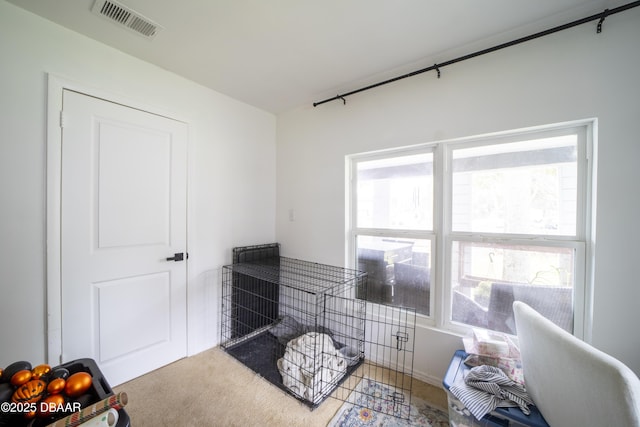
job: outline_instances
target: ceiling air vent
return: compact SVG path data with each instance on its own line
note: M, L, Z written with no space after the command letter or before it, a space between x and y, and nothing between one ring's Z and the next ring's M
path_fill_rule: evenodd
M105 18L138 34L151 39L155 37L162 27L139 13L113 0L96 0L92 8L92 12Z

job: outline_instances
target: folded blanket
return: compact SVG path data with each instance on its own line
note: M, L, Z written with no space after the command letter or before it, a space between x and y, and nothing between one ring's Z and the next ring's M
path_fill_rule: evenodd
M315 332L310 332L289 341L286 348L284 356L276 363L282 378L283 384L296 395L315 403L319 402L337 383L347 370L347 363L342 355L335 347L332 338L328 335Z
M500 369L492 366L482 365L470 370L463 380L459 380L450 387L450 392L463 403L468 410L479 420L498 407L519 407L526 416L530 413L528 405L534 404L523 385L512 380Z

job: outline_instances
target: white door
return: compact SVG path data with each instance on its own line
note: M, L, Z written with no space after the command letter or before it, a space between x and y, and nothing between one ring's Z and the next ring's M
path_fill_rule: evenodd
M71 91L65 89L63 96L61 215L62 362L93 357L111 385L116 385L186 356L186 181L187 131L185 123ZM182 252L184 261L166 260Z

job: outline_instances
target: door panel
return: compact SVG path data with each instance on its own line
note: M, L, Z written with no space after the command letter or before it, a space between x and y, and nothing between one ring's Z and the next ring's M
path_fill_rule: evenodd
M140 349L164 345L171 340L170 320L166 315L171 309L170 276L165 272L135 277L118 279L95 284L95 303L97 307L98 325L95 332L99 339L99 353L98 358L104 363L127 355ZM116 306L118 311L114 313Z
M131 128L124 123L111 123L101 120L96 141L99 145L96 151L99 171L97 216L94 220L98 226L98 248L147 245L167 245L169 241L169 229L171 189L170 185L171 169L171 143L170 134L156 132L152 129ZM144 174L140 166L144 164Z
M165 260L175 253L186 252L186 167L187 131L184 123L96 98L65 90L63 97L65 124L63 128L61 203L62 334L63 362L85 357L94 358L110 383L116 385L186 356L186 261L176 262Z

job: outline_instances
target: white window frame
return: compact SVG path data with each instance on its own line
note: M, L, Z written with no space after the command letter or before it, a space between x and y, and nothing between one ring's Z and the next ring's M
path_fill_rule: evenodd
M531 246L560 246L575 249L574 314L574 335L589 342L591 338L592 299L594 272L595 224L595 196L597 119L582 120L502 132L382 151L351 155L346 157L346 263L353 268L357 267L356 240L358 235L368 235L382 237L403 237L421 239L430 239L432 243L430 316L418 315L418 326L428 326L459 334L466 334L471 327L451 321L451 250L453 241L477 241L508 244L525 244ZM521 140L523 136L530 136L535 139L547 136L555 136L578 132L578 178L576 224L576 236L476 233L452 231L451 219L452 211L452 179L451 166L453 150L492 143L505 143ZM434 192L433 231L357 228L357 166L359 162L421 153L433 152Z
M347 198L346 204L347 208L347 240L346 244L347 250L347 265L356 268L357 264L356 243L358 236L388 237L393 238L422 239L431 240L431 266L436 262L437 250L437 236L435 231L438 223L436 219L437 211L435 206L437 183L436 184L437 174L435 170L437 144L424 144L419 146L381 151L347 156L346 164L348 177L346 190ZM434 173L433 177L434 207L432 229L426 230L357 227L357 166L359 162L370 161L395 157L400 157L427 153L433 153ZM437 305L433 296L430 300L429 316L419 314L420 323L435 326L434 315Z

